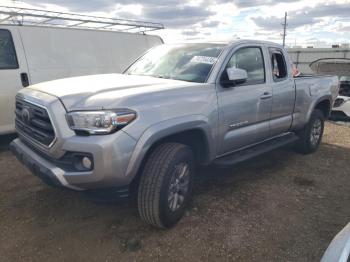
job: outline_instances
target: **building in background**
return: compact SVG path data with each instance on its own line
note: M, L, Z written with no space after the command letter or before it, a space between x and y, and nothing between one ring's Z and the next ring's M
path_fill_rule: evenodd
M350 50L349 46L343 45L333 48L291 48L287 50L292 60L301 73L308 74L329 74L341 76L346 76L350 75Z

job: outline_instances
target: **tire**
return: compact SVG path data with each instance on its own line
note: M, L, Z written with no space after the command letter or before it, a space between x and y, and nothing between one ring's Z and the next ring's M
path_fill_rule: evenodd
M177 143L165 143L160 145L152 152L147 161L142 172L138 189L138 209L141 219L145 222L157 228L169 228L173 226L183 217L185 210L189 203L192 194L192 190L194 173L194 165L193 154L190 148L185 145Z
M324 129L324 123L325 119L323 114L321 110L315 109L312 113L309 121L307 125L301 130L297 133L300 139L297 143L297 147L296 148L298 152L305 154L309 154L315 152L318 148L322 140L323 133Z

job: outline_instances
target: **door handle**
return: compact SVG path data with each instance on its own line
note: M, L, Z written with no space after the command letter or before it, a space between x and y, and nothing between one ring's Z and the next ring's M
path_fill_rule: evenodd
M23 88L24 87L30 86L29 85L29 81L28 74L26 73L21 73L20 76Z
M260 99L268 99L272 97L272 94L268 92L264 92L263 95L261 95Z

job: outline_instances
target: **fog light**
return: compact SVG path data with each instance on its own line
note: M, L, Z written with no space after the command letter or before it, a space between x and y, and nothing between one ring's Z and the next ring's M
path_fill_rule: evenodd
M81 161L82 165L85 169L91 169L92 165L92 163L90 159L91 158L85 157L83 157Z

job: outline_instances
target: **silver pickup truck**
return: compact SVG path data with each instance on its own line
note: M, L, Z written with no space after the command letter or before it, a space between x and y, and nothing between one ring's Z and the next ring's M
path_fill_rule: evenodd
M328 117L339 89L337 77L292 76L292 64L285 50L279 45L269 42L239 40L228 44L214 43L164 45L154 48L138 59L122 74L95 75L58 80L35 85L22 89L16 96L16 127L19 138L14 140L10 147L20 161L26 165L33 173L51 185L77 190L96 191L111 191L126 197L132 188L136 189L139 213L144 221L156 227L165 228L175 225L183 215L190 198L196 166L214 164L221 166L229 166L290 143L295 142L299 151L303 153L313 153L318 147L323 136L324 120Z

